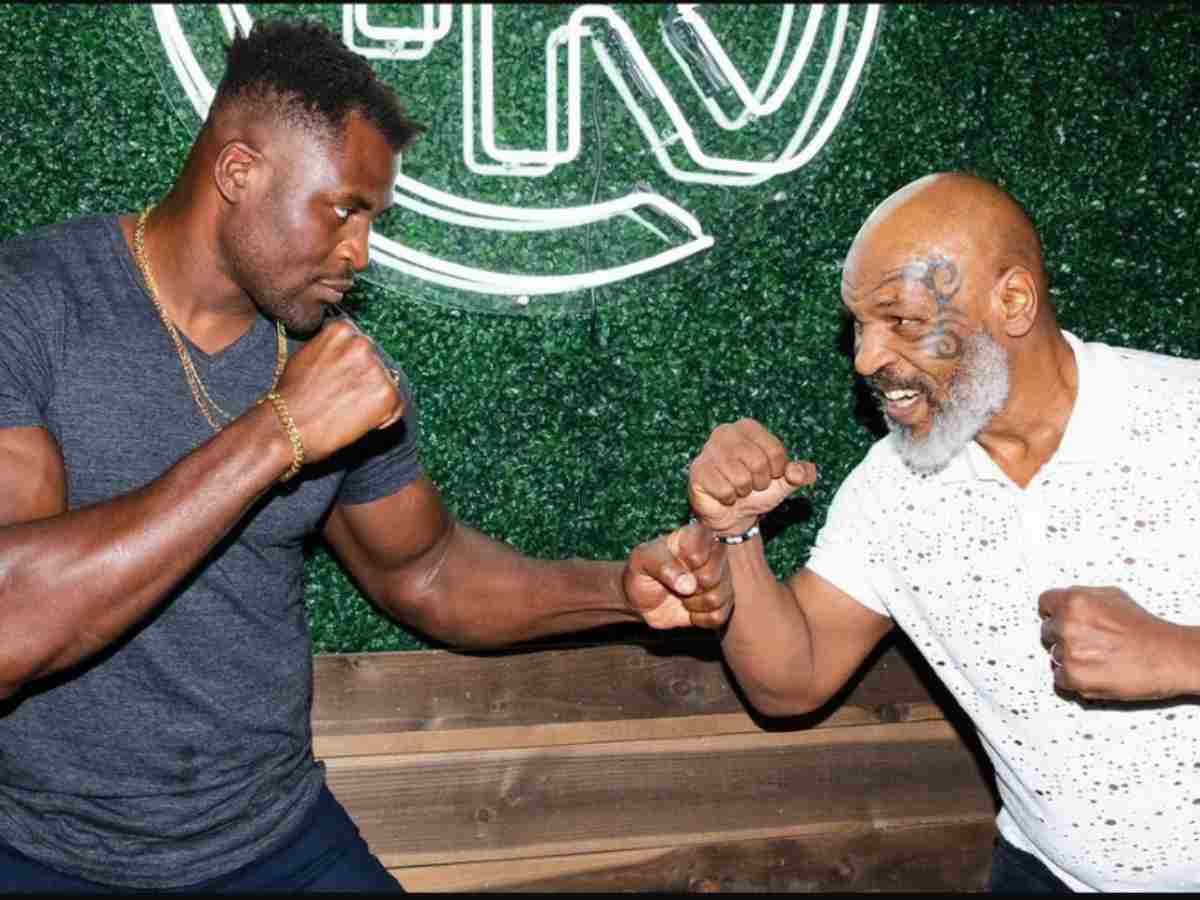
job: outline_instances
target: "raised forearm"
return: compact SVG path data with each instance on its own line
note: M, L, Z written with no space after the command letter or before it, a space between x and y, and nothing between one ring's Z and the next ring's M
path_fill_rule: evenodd
M76 664L108 645L144 618L241 518L252 503L274 483L290 462L291 451L268 406L253 409L148 485L104 503L0 528L0 695L13 694L23 683Z
M623 563L577 559L545 560L530 558L460 522L453 522L438 549L438 558L426 572L421 585L393 584L384 602L397 616L429 634L456 646L480 648L491 647L618 622L642 621L628 605L622 586Z
M826 699L819 691L814 670L812 638L808 622L788 587L779 581L769 567L760 539L729 547L727 564L734 589L734 610L722 641L723 653L740 686L756 709L771 715L787 715L805 712L818 706Z

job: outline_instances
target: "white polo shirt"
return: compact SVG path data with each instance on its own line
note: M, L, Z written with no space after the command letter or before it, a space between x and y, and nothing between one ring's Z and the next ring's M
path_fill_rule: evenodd
M1149 612L1175 623L1200 626L1200 362L1088 343L1066 334L1078 364L1079 386L1075 407L1057 452L1022 490L973 441L936 475L917 475L900 460L891 435L878 442L838 489L807 566L865 606L894 620L916 644L973 721L995 768L1002 805L997 827L1011 843L1036 855L1067 884L1080 891L1200 891L1200 706L1194 701L1119 703L1082 702L1056 695L1046 650L1040 645L1039 593L1071 585L1118 586Z

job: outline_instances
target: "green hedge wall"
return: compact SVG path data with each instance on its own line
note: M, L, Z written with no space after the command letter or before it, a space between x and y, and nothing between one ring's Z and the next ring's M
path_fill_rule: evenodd
M1196 264L1200 163L1200 13L1190 3L1112 5L886 5L881 33L847 120L812 164L753 189L680 187L657 168L623 107L585 54L586 122L582 155L570 172L518 184L522 205L564 205L623 195L639 178L686 202L717 240L712 250L662 272L564 300L557 315L494 315L460 307L447 291L379 283L366 291L363 325L407 367L423 414L423 462L459 517L533 555L622 558L633 545L676 525L686 516L685 467L715 424L747 414L763 421L824 472L818 487L782 515L767 554L780 574L802 564L834 490L876 437L857 397L838 312L839 263L864 216L893 189L929 171L966 168L999 181L1021 199L1042 229L1060 320L1082 338L1200 358L1200 268ZM7 5L0 7L0 239L80 213L135 210L165 192L182 163L195 126L175 103L147 5ZM405 71L398 85L411 112L431 130L405 158L405 172L451 188L462 180L460 67L453 33L449 52ZM497 7L504 37L497 42L498 101L508 105L502 139L511 145L539 139L543 35L568 16L564 7ZM405 649L430 643L376 614L318 546L305 573L317 651ZM559 272L614 258L644 231L633 226L539 242L512 237L461 244L462 259L507 268L538 252ZM768 49L775 25L759 11L724 7L705 11L714 18L742 16L743 54ZM418 217L396 224L413 246L446 247L448 229ZM620 7L649 47L661 8ZM503 200L512 183L458 185ZM339 8L306 6L303 13L339 23Z

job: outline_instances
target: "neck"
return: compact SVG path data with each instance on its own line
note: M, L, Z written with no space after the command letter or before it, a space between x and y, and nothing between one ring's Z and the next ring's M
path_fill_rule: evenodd
M259 314L254 303L228 275L219 254L215 230L206 224L216 219L206 214L201 199L190 196L185 182L180 182L152 211L145 225L144 248L157 290L157 299L176 327L206 353L216 353L233 343L251 327ZM122 222L132 248L137 219L135 215Z
M1015 363L1011 368L1011 384L1008 402L976 439L1008 477L1024 488L1058 448L1071 416L1078 390L1078 372L1073 350L1056 326L1040 341L1042 346L1009 348Z

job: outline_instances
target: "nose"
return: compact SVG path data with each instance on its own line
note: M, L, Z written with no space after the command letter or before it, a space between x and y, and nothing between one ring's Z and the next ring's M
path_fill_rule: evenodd
M854 342L854 360L856 372L865 377L870 377L892 362L896 361L896 356L889 346L881 322L877 328L873 323L862 326L856 334Z
M369 263L369 246L370 224L366 221L366 217L361 217L361 221L357 222L353 234L344 240L339 249L342 257L355 272L363 271Z

